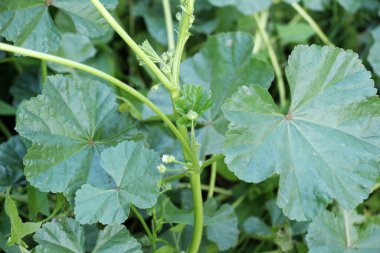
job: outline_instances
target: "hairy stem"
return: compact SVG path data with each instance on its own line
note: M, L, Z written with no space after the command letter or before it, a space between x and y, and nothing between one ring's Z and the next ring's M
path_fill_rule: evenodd
M277 87L279 92L280 104L281 108L284 108L286 105L286 97L285 86L283 77L280 65L276 54L270 40L269 36L258 15L254 14L253 16L257 24L258 29L261 36L265 45L268 50L269 56L273 67L275 72L277 83ZM263 12L262 14L264 17L268 15L268 12Z
M298 3L295 2L291 4L294 9L299 13L312 28L320 38L326 45L333 45L333 44L329 39L328 37L322 30L319 26L314 20L306 11L306 10L301 7Z
M189 30L191 26L194 19L193 13L194 11L194 4L195 0L185 0L186 6L182 6L183 10L181 16L178 40L177 43L173 61L173 72L172 70L174 83L177 86L179 86L179 76L180 70L179 72L180 64L185 45L190 35L190 34Z
M174 50L175 48L175 44L174 33L172 16L170 4L170 0L162 0L163 7L165 19L166 29L167 33L168 45L169 50Z
M352 244L351 239L351 234L349 222L349 216L348 211L343 209L343 213L345 229L346 243L347 248L351 248Z
M223 154L218 154L211 157L211 158L202 163L201 168L202 169L203 169L217 161L225 157L224 156Z
M143 51L139 46L128 34L121 26L113 17L103 5L99 0L90 0L93 4L106 20L110 25L119 35L127 44L133 51L146 65L154 74L160 81L165 87L167 89L172 92L178 89L175 85L173 85L155 64Z
M185 139L179 131L165 114L151 101L143 95L136 90L114 77L106 73L92 67L70 60L52 55L38 52L31 50L6 44L0 42L0 50L10 52L39 59L53 62L74 68L81 70L99 77L120 88L127 92L145 104L149 107L166 123L169 128L173 133L179 140L187 152L191 152L192 151L190 147Z

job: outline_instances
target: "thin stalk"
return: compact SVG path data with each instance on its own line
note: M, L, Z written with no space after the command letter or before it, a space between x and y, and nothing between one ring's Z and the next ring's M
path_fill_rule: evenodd
M286 94L284 80L282 74L281 68L276 54L272 45L270 41L269 36L258 15L254 14L253 16L257 24L257 26L262 37L264 43L268 50L269 56L273 66L275 72L277 83L277 87L279 92L280 104L281 108L284 108L286 105ZM263 12L262 14L264 17L268 15L268 12Z
M263 43L261 36L259 31L257 30L255 33L254 37L255 37L253 52L254 55L258 53L262 49ZM268 15L263 15L260 19L260 20L262 27L267 27Z
M102 15L109 24L119 35L127 44L133 51L146 65L155 75L162 83L165 87L167 89L171 92L178 90L178 88L168 80L164 73L161 72L161 71L156 65L143 51L139 46L128 34L121 26L113 17L99 0L90 0L96 8Z
M320 38L326 45L333 45L333 44L329 39L328 37L322 30L319 26L314 20L306 11L306 10L301 7L298 3L295 2L291 4L292 6L305 20L312 28Z
M12 136L11 132L10 132L3 122L0 120L0 131L3 132L3 133L7 139L11 138Z
M167 183L180 179L184 177L189 173L186 172L182 172L184 173L181 173L174 175L168 177L161 180L162 183Z
M215 163L212 163L210 176L209 189L208 194L208 198L212 198L214 194L216 181L217 167L217 162L213 162Z
M348 211L343 209L344 222L345 228L346 243L346 247L349 248L351 248L352 244L351 239L351 234L349 222Z
M167 34L168 46L169 50L174 50L175 48L175 44L174 33L172 16L170 4L170 0L162 0L163 7L165 19L166 28Z
M173 72L172 70L173 76L174 84L179 87L179 72L180 64L184 49L186 43L190 35L190 34L189 30L191 26L194 19L193 13L194 11L194 4L195 0L188 0L183 2L187 3L186 4L186 6L182 6L183 10L181 16L180 24L179 33L178 39L174 56L173 63Z
M232 191L228 190L218 187L214 187L214 192L217 193L227 196L232 196ZM187 183L181 183L177 185L179 186L177 187L182 188L191 188L191 184ZM208 185L203 185L202 183L201 187L202 191L210 191L211 187Z
M145 231L150 240L154 239L153 238L153 235L149 228L144 219L137 209L132 205L130 205L131 210L133 211L137 218L139 220Z
M224 156L223 154L219 154L212 156L212 157L201 164L201 169L203 169L207 167L217 161L225 157Z
M45 60L41 60L41 77L42 83L44 86L47 76L47 64Z
M106 73L92 67L77 62L52 55L38 52L31 50L6 44L0 42L0 50L14 53L22 55L39 59L53 62L67 66L81 70L99 77L120 88L127 92L145 104L149 107L166 123L169 128L173 133L179 140L183 146L188 152L192 151L185 139L179 131L165 114L151 101L143 95L136 90L121 81Z

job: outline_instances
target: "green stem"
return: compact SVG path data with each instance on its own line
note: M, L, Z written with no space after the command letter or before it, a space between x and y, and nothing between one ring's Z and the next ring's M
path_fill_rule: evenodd
M209 159L202 163L201 168L202 169L206 168L207 167L217 161L225 157L224 156L223 154L218 154L216 155L215 155Z
M232 191L228 190L218 187L214 187L213 191L216 193L218 193L227 196L232 196ZM191 184L187 183L179 183L178 186L180 188L191 188ZM210 191L211 187L208 185L203 185L202 183L201 188L201 190L204 191Z
M294 9L299 13L312 28L317 34L323 42L327 45L333 45L333 44L329 39L328 37L322 30L319 26L314 20L306 11L306 10L301 7L298 3L295 2L291 4Z
M255 33L254 37L255 37L253 52L254 56L255 55L261 50L263 45L262 44L263 42L259 31L257 30ZM268 15L263 15L260 19L260 20L262 27L267 27Z
M217 166L217 162L216 162L212 163L212 164L210 176L209 189L208 194L208 198L212 198L214 194L215 189Z
M146 65L155 75L170 92L175 92L178 88L170 82L167 78L155 64L143 51L139 46L128 34L121 26L112 16L99 0L90 0L96 8L110 25L119 35L127 44L134 52Z
M41 75L42 85L44 85L47 77L47 64L45 60L41 60Z
M140 222L144 229L146 233L149 238L150 239L154 238L153 237L152 233L149 228L144 219L137 209L132 205L130 205L130 207L133 212L136 216L137 218Z
M173 63L173 72L172 70L173 76L174 84L179 87L179 72L180 64L185 45L190 35L190 34L189 30L192 24L194 18L193 14L194 10L194 4L195 0L186 0L186 6L182 6L183 10L181 16L180 24L179 33L178 39L174 56Z
M175 48L175 44L174 33L172 16L170 4L170 1L168 0L162 0L163 7L165 19L166 28L167 34L168 46L169 50L174 50Z
M268 50L269 56L273 66L275 73L277 81L277 87L279 92L280 104L281 108L284 108L286 105L286 96L284 80L282 74L281 68L276 54L272 45L270 41L269 36L258 15L254 14L253 16L257 24L260 34L262 37L264 43ZM268 15L268 12L262 12L264 17Z
M1 130L7 139L8 137L8 139L12 137L12 134L11 133L2 121L0 119L0 132Z
M200 172L195 172L197 173L190 174L190 178L191 188L193 196L194 208L194 217L193 232L193 236L189 249L188 253L197 253L199 249L202 238L203 228L203 204L201 186L201 181Z
M184 173L181 173L174 175L168 177L161 180L162 183L167 183L180 179L184 177L189 173L186 172L182 172Z
M183 146L188 152L192 151L190 147L185 139L179 131L165 114L151 101L143 95L136 90L121 81L106 73L89 66L70 60L48 54L38 52L31 50L18 47L6 44L0 42L0 50L10 52L39 59L53 62L74 68L81 70L99 77L122 89L130 94L145 104L149 107L166 123L169 128L173 133L179 140Z

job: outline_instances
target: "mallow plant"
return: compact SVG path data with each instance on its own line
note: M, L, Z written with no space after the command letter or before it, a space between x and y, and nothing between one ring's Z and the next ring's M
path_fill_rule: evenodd
M294 9L310 29L325 45L297 45L292 48L285 69L286 81L282 76L283 70L266 28L271 1L184 0L159 2L159 15L154 15L157 5L154 1L136 1L133 15L143 17L153 35L138 32L139 44L133 39L130 21L118 15L116 5L129 6L134 1L98 0L0 0L0 41L1 58L14 60L19 67L34 58L41 67L24 73L11 88L14 108L1 100L0 114L16 116L15 137L1 121L1 129L9 139L0 145L0 185L1 211L0 248L5 252L67 253L208 252L256 252L371 253L380 252L380 221L361 204L378 188L380 147L380 101L371 75L355 52L335 47L319 26L298 2L277 3ZM193 31L215 29L210 21L197 23L196 10L209 11L218 7L230 10L248 18L254 25L255 36L242 30L211 34L190 52L185 50L188 40L193 38ZM113 41L113 47L131 57L118 63L131 71L125 76L106 70L113 63L95 61L110 56L107 45ZM168 46L164 51L146 38L152 36ZM165 37L159 37L160 29L164 29ZM122 24L130 24L128 29L123 29ZM369 203L377 206L376 199ZM146 86L150 79L154 85ZM145 70L147 74L135 75Z

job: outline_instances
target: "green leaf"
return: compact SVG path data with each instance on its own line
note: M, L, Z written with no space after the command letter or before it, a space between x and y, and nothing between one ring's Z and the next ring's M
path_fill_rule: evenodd
M197 84L211 91L211 97L214 104L199 121L203 126L196 131L198 141L201 145L200 151L201 155L207 155L220 153L228 123L221 110L221 106L226 99L242 85L256 84L268 88L273 79L274 75L271 67L267 64L261 61L252 58L253 40L251 34L240 32L233 33L224 33L209 37L203 48L196 54L192 57L184 61L181 65L181 79L186 83Z
M367 198L376 179L379 175L380 135L380 101L376 96L376 90L368 72L355 53L332 47L297 46L291 54L286 71L292 99L289 111L286 115L282 115L267 90L259 86L243 87L225 102L222 109L226 117L231 121L223 149L229 169L244 181L258 183L275 173L280 175L280 185L277 204L290 219L307 220L316 216L334 199L346 209L353 208Z
M315 11L323 11L329 6L330 2L330 0L303 0L304 5L309 9Z
M48 195L49 194L40 192L39 190L28 184L27 188L28 202L29 218L30 220L34 220L36 219L38 214L41 213L47 216L50 214L49 205Z
M28 235L33 233L39 229L41 225L41 223L35 223L29 222L23 223L19 215L16 205L12 199L9 195L6 198L4 207L6 212L6 213L10 219L11 223L11 236L6 244L10 245L19 244L25 247L26 247L26 244L21 239L27 235Z
M316 217L309 227L306 239L310 252L311 253L318 253L322 252L327 253L374 253L380 251L380 245L379 241L380 235L380 226L372 224L364 228L360 228L354 225L363 218L362 216L358 216L355 211L340 211L338 216L331 212L325 211Z
M66 218L65 219L44 224L40 230L35 234L34 239L39 244L36 248L36 253L48 253L52 252L57 253L85 253L85 240L90 238L85 238L84 228L76 221L72 219ZM113 225L111 226L107 226L99 233L95 248L90 252L95 253L109 253L113 252L128 253L142 253L141 246L136 239L132 237L127 229L122 225Z
M299 43L306 42L310 37L314 35L314 31L310 26L309 24L305 23L297 23L293 24L288 24L284 25L280 24L276 25L276 28L279 36L284 43Z
M251 236L262 237L269 237L273 235L273 233L270 227L263 221L260 218L252 216L245 220L243 224L243 228L246 233Z
M17 78L11 87L10 92L13 97L13 105L16 107L23 101L31 98L41 94L42 90L41 69L39 68L28 68L21 73Z
M36 253L47 253L51 252L60 253L85 253L84 246L85 240L84 233L83 229L78 222L70 218L66 218L59 221L55 221L43 224L41 228L36 233L33 238L39 245L35 249Z
M201 86L191 85L186 84L181 86L181 93L178 98L174 100L174 106L176 110L182 117L182 121L186 124L192 123L188 118L189 112L194 113L199 117L211 107L213 103L211 99L211 92L207 89Z
M0 192L3 192L10 187L18 185L25 182L23 170L24 170L23 159L26 152L26 147L18 136L10 138L7 142L0 144Z
M29 148L24 160L26 177L31 184L43 192L62 192L71 199L72 194L85 183L91 183L104 187L111 185L111 180L100 166L100 153L105 149L118 143L137 136L133 132L134 125L126 115L120 115L117 111L116 97L111 88L104 84L90 79L78 79L68 76L49 76L42 95L25 102L20 105L17 115L17 123L16 130L24 137L32 141L33 145Z
M377 76L380 76L380 54L379 56L380 48L380 26L379 26L372 31L372 36L374 40L374 42L369 51L368 57L368 61L372 67Z
M3 0L0 6L0 35L5 37L7 40L12 41L18 46L44 52L49 52L58 50L61 39L60 35L49 13L51 6L58 8L70 17L76 29L77 33L85 35L92 38L105 34L109 29L109 25L103 18L90 1L74 0L20 0L16 1L12 0ZM103 0L102 3L109 9L115 9L117 2L116 0Z
M157 167L160 163L160 158L158 154L152 150L146 149L143 144L132 142L123 142L102 152L101 157L101 163L104 169L111 177L114 180L115 186L109 189L104 189L88 184L83 185L81 189L76 193L75 204L75 210L76 218L83 224L91 224L99 221L104 224L111 224L122 223L127 219L130 209L130 203L142 209L150 208L156 204L159 193L158 183L162 175L158 172Z
M210 199L205 202L204 211L204 226L206 226L206 234L208 239L216 243L219 249L223 251L233 247L237 244L239 232L238 227L238 219L232 206L228 204L222 205L219 209L215 199ZM165 223L175 223L191 225L193 224L193 212L190 212L179 209L171 202L169 198L164 198L161 202L161 209L160 211Z
M338 3L347 11L351 13L355 13L361 6L361 1L359 0L337 0Z
M70 33L66 33L62 35L62 39L60 48L54 54L60 57L72 60L79 62L82 62L91 58L96 54L96 49L92 44L89 38L83 35ZM60 73L71 72L74 70L69 67L56 63L48 62L48 66L56 72Z
M233 6L237 8L240 12L246 15L248 15L262 11L268 9L271 4L272 4L272 0L209 0L210 3L215 6L220 7L229 6Z
M224 251L228 249L232 248L237 245L238 241L239 234L238 225L238 219L236 215L232 206L228 204L225 204L220 207L220 209L208 210L210 205L217 205L216 200L214 199L208 199L205 204L205 214L211 217L211 221L207 226L206 234L208 239L216 243L220 251ZM216 203L209 203L214 202Z
M15 108L0 100L0 116L10 116L15 115L16 111L16 109Z
M131 236L128 230L122 225L114 225L110 226L106 226L104 230L100 231L97 242L96 246L92 252L95 253L112 253L116 252L121 253L142 253L141 246L139 242L135 238Z

